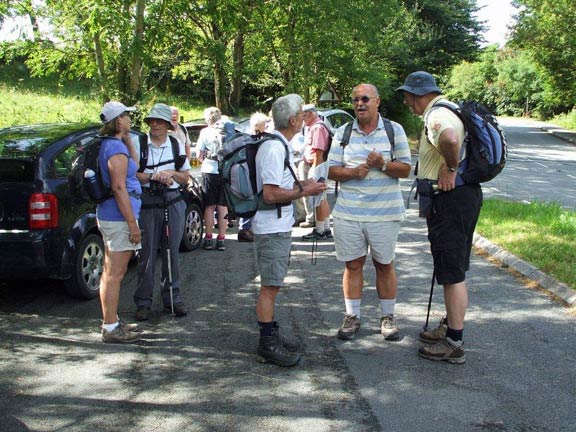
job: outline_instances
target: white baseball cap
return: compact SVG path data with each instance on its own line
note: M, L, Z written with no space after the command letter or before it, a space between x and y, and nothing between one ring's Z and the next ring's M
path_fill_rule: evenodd
M100 116L100 118L103 123L107 123L113 120L125 112L132 112L136 111L136 107L128 107L120 102L116 101L110 101L105 104L102 109Z

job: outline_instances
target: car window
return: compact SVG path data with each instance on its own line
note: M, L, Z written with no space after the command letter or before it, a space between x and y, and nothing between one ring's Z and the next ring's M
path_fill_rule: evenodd
M54 174L57 177L67 177L72 171L73 165L84 147L89 143L93 141L94 136L86 136L76 141L75 141L55 157L53 164Z
M342 113L335 113L329 116L328 117L329 121L335 129L336 129L349 122L353 120L352 117Z

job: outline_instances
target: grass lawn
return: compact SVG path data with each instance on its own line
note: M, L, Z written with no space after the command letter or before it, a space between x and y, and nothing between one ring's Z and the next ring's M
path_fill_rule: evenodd
M528 204L494 199L485 200L476 230L479 234L520 258L534 265L541 270L576 290L576 232L576 212L564 209L556 203L532 203Z

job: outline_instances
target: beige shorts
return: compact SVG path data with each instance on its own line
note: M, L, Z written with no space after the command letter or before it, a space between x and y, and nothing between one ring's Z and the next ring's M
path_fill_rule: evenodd
M109 251L117 252L141 249L141 243L133 244L129 239L129 230L127 222L123 221L103 221L97 220L99 230L101 233L105 244Z
M334 218L333 225L334 230L335 248L338 261L351 261L367 255L369 251L373 259L382 264L388 264L394 260L395 256L395 249L401 222L397 221L373 222L361 222L342 219Z

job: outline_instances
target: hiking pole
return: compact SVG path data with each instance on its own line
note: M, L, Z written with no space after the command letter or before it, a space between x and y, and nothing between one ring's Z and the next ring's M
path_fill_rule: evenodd
M171 307L171 314L174 315L174 304L173 291L172 280L171 257L170 240L169 217L169 209L167 197L167 187L164 191L164 216L165 234L166 250L167 258L168 276L169 288Z
M432 298L433 294L433 290L435 282L435 271L433 271L433 275L432 276L430 292L428 306L426 320L424 327L424 331L428 331L429 316L430 314Z

